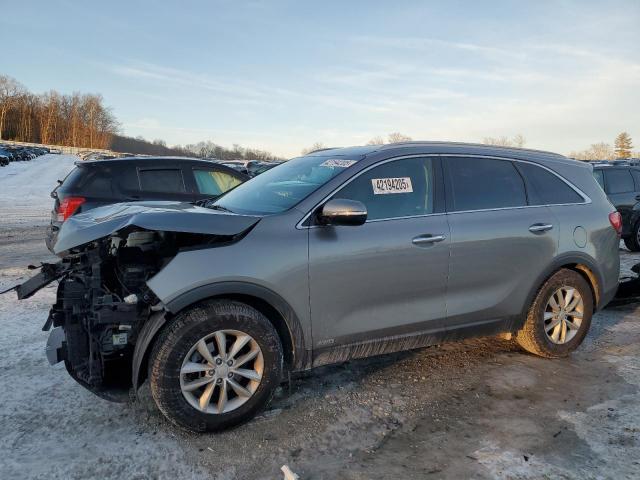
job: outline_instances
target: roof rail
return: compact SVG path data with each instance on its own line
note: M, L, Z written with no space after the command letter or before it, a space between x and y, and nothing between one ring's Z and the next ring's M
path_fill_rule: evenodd
M455 145L464 146L470 146L511 150L522 150L531 152L540 153L565 158L564 155L554 152L542 150L525 148L494 145L478 143L460 142L436 141L409 141L405 142L402 142L386 144L379 146L383 149L400 146L406 146L426 144L439 144L457 146Z
M326 147L324 148L317 149L306 153L305 155L309 155L310 154L319 152L323 151L332 150L337 148L339 147Z

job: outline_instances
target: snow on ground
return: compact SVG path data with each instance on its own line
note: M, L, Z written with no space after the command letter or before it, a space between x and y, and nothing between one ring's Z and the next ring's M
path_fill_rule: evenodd
M55 188L58 179L64 179L73 168L75 163L79 158L72 155L59 155L47 154L27 162L12 162L7 166L0 169L0 222L1 226L41 225L49 223L53 201L49 194Z

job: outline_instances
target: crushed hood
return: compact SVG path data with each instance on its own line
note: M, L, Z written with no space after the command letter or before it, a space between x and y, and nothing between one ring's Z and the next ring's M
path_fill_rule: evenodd
M206 234L232 236L243 232L257 223L260 217L233 214L196 206L187 203L159 202L150 202L119 203L93 209L85 213L72 216L64 222L59 232L53 249L56 254L109 235L128 227L136 227L147 230Z

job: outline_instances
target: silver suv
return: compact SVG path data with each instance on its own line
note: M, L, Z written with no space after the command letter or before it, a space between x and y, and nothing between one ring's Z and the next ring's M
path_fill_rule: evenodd
M217 200L197 206L166 202L115 204L70 217L61 228L54 250L63 258L57 264L45 264L39 274L16 289L23 299L54 279L60 279L56 304L52 308L44 329L53 328L46 351L52 364L63 360L71 377L103 398L117 399L149 378L152 395L161 411L175 424L196 431L217 430L244 422L264 407L287 372L479 335L511 334L526 351L546 357L564 357L578 347L589 330L592 314L612 299L618 286L620 218L594 179L590 165L545 152L463 144L411 143L380 146L322 150L287 162L235 188Z

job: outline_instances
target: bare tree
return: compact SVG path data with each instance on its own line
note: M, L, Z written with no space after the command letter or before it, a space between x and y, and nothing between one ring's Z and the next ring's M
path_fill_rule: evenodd
M3 131L5 127L5 122L10 109L14 108L20 95L24 92L24 87L14 79L8 76L0 75L0 139L2 139Z
M581 151L574 151L569 154L569 157L579 160L613 160L615 157L614 151L611 146L612 145L602 142L600 143L592 144L589 149Z
M381 145L385 144L385 141L383 137L379 135L377 135L367 142L367 145Z
M388 142L391 143L398 143L407 142L412 140L412 138L403 134L398 132L395 132L388 135Z
M301 151L302 155L306 155L314 151L319 150L326 148L326 147L323 143L319 142L315 142L311 147L306 148Z
M526 142L526 138L521 134L516 134L513 138L512 140L513 146L518 148L522 148L525 146Z
M511 139L505 136L497 137L485 137L482 142L487 145L522 148L526 143L525 137L521 134L517 134Z
M55 90L41 96L41 105L39 118L40 126L40 139L43 144L51 144L55 143L54 133L56 129L56 124L58 117L58 113L60 106L59 94Z

